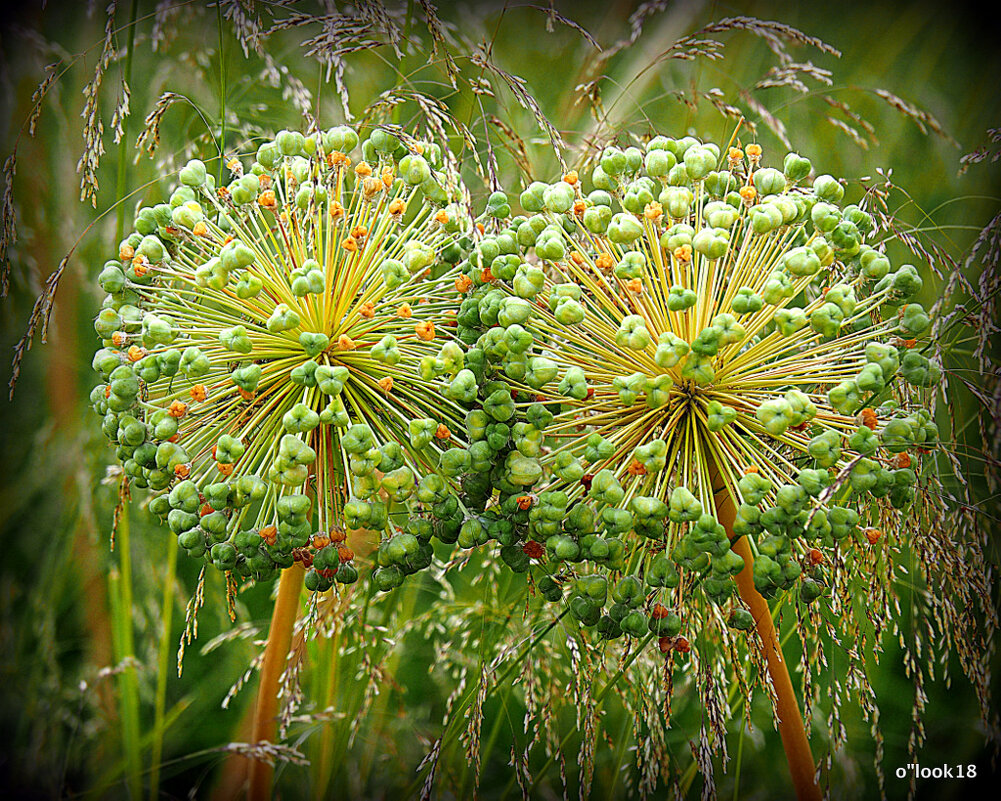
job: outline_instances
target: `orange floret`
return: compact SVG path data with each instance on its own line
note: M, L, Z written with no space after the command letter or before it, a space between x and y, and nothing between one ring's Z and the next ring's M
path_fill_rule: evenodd
M207 394L206 387L202 384L196 384L189 389L189 394L192 399L197 402L202 402L206 400Z
M542 559L545 555L545 549L542 544L533 540L527 542L522 546L522 550L528 558L535 559Z
M405 302L399 306L396 313L399 318L408 319L412 317L412 309L409 303Z
M562 177L563 181L571 186L575 186L578 182L579 179L577 171L571 170Z
M364 177L368 177L372 175L373 171L370 165L366 162L362 160L355 168L355 173L360 176Z
M644 211L644 216L648 219L655 222L663 216L663 205L657 201L652 201L645 206Z
M342 562L349 562L353 560L355 555L352 549L346 545L342 545L337 548L339 560Z
M461 275L456 278L454 284L457 291L464 294L469 291L472 286L472 280L466 275Z
M168 414L173 417L179 419L186 415L188 408L186 403L176 400L169 405Z
M596 267L601 270L610 270L614 265L614 261L611 255L607 253L601 253L595 261Z
M403 214L406 209L406 203L401 199L395 199L388 205L388 210L391 215L398 216Z
M424 321L422 322L418 322L414 327L415 332L420 339L424 341L432 341L435 337L435 328L432 322L428 321Z
M390 375L385 377L381 378L378 382L379 387L386 393L392 392L393 384L393 379Z
M338 339L338 348L342 350L353 350L357 347L355 342L346 334L341 334Z
M451 435L450 431L446 425L442 423L438 425L435 434L436 439L443 441L450 439Z
M630 464L627 469L628 474L632 476L642 476L647 474L647 470L645 466L637 460L634 459Z

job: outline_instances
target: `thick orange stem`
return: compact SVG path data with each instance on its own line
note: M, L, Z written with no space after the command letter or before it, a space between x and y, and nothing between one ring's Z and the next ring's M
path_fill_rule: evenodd
M252 742L275 742L277 731L279 679L284 670L291 645L294 626L300 609L300 595L304 580L305 572L301 564L296 563L291 567L283 570L279 582L278 593L271 620L268 638L260 671L260 681L253 721ZM272 796L273 766L256 759L250 762L248 801L268 801Z
M822 795L816 779L815 767L803 720L768 604L756 589L753 580L753 557L746 536L734 541L733 527L736 511L732 498L719 479L719 472L712 468L717 518L733 542L732 550L744 559L744 567L736 577L738 592L752 614L761 640L768 672L776 694L776 707L779 731L787 759L796 796L799 801L821 801Z

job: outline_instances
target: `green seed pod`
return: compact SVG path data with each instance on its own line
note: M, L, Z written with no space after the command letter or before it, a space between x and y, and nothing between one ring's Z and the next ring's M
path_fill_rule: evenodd
M245 326L239 325L231 328L222 330L219 335L219 341L224 347L237 353L246 354L250 353L253 349L253 344L248 336Z
M844 189L838 181L832 176L825 174L816 177L813 183L813 193L821 200L833 204L839 204L842 200L844 196Z
M556 214L563 214L567 212L572 208L575 197L574 189L568 184L562 181L547 186L543 193L544 208L550 212Z
M793 182L797 182L806 178L809 174L812 168L810 160L793 152L789 152L785 157L783 164L783 172L788 179Z
M786 177L778 170L770 168L762 168L755 171L753 177L753 183L758 192L762 196L773 195L782 193L786 187Z
M697 297L694 291L680 286L675 285L670 287L668 297L668 306L669 310L677 312L686 310L694 306L697 301Z
M747 314L759 311L764 307L764 300L749 287L740 287L731 302L731 307L734 312L738 314Z
M859 258L859 262L862 273L866 278L879 282L889 274L890 270L890 262L883 254L871 248L866 247L860 250Z
M717 432L721 430L736 419L737 413L735 409L729 406L724 405L717 401L713 400L708 403L706 408L707 422L707 427L710 431Z
M667 150L657 149L650 150L648 145L648 151L645 158L645 169L647 174L652 177L658 178L665 177L676 164L677 160L673 153Z
M636 315L627 315L622 320L615 337L615 342L619 347L639 351L646 349L652 342L652 340L643 317Z
M428 163L421 155L414 154L410 154L401 159L398 165L398 172L405 182L411 186L419 186L431 178L431 169Z
M628 245L640 238L643 233L643 226L634 216L623 213L614 214L610 222L607 233L608 238L613 242L620 245Z
M899 372L903 379L912 385L925 387L935 385L941 379L941 368L918 352L910 349L902 358Z
M783 259L782 265L790 274L798 277L815 275L820 271L821 267L820 259L817 256L811 249L804 247L798 247L789 251Z
M902 307L899 326L904 335L917 336L925 332L928 328L930 324L930 318L921 305L916 303L912 303Z
M686 358L681 373L682 378L689 379L700 385L707 385L712 383L715 377L715 371L713 365L712 357L708 356L703 356L693 353Z
M628 612L619 623L622 632L632 637L642 637L646 635L648 630L647 617L640 609L635 609Z
M278 333L294 329L300 326L301 321L297 312L291 309L286 304L282 303L276 306L273 312L267 321L266 325L269 331L273 333Z
M749 214L752 230L756 233L762 235L768 234L782 226L784 222L784 217L780 208L772 203L763 203L751 207Z

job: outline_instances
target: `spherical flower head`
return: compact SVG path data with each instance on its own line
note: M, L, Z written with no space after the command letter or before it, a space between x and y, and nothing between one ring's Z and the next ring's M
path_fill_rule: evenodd
M202 161L194 160L179 172L181 184L167 202L138 211L134 229L98 278L108 295L94 327L102 343L92 364L103 380L91 397L132 485L151 490L150 508L166 522L188 554L241 577L267 578L296 561L312 567L306 583L317 591L358 578L349 549L333 547L334 534L346 528L365 528L392 534L387 503L408 504L420 480L433 477L449 489L455 479L440 476L441 438L418 441L409 434L415 420L458 432L465 409L440 394L441 383L463 367L448 331L458 261L467 247L459 213L447 228L437 221L440 205L459 185L442 171L441 150L430 146L419 156L413 139L379 130L363 145L364 162L348 155L360 144L355 130L343 126L309 136L288 130L261 146L248 170L241 159L229 160L230 183L218 188Z
M911 265L893 266L881 250L873 217L858 205L843 205L845 187L831 175L810 180L811 162L793 152L778 169L767 166L761 146L722 149L695 139L655 137L645 155L611 147L602 153L588 195L574 182L579 211L564 184L532 183L520 198L527 215L496 224L478 268L489 268L493 280L479 284L472 272L459 315L458 338L468 344L467 361L475 360L517 400L505 423L511 434L490 443L488 429L467 416L467 433L472 441L483 438L495 452L497 504L514 525L504 544L511 569L522 570L524 545L542 543L553 566L577 576L604 576L620 570L645 583L652 602L683 606L686 630L697 633L715 606L727 607L735 631L749 628L733 582L746 563L731 547L742 536L754 543L753 584L766 598L785 591L807 604L830 592L835 551L858 548L845 569L857 569L872 546L864 526L910 506L916 494L916 464L937 442L927 394L941 372L916 339L930 327L927 312L912 300L922 281ZM630 616L573 591L570 611L606 639L647 634L664 614ZM530 488L539 499L523 517L518 501ZM519 279L539 269L540 284Z

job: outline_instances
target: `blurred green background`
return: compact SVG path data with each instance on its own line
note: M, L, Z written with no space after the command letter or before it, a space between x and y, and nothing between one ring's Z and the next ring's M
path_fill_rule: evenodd
M236 629L227 617L223 582L209 575L198 635L177 678L174 657L197 576L196 566L167 559L166 537L135 502L130 509L129 552L108 547L118 482L104 479L111 457L87 403L99 292L94 279L139 203L158 202L189 155L214 158L213 141L225 137L227 154L252 151L254 138L304 123L296 98L327 127L344 121L342 98L304 42L322 30L314 23L274 32L257 51L242 34L259 18L264 29L293 11L317 13L310 5L121 2L114 10L110 59L97 92L104 142L95 207L81 200L77 163L85 143L82 90L94 77L105 39L106 9L100 4L23 4L5 21L0 38L0 156L18 155L13 187L18 236L10 251L10 293L0 306L0 353L12 354L45 281L71 248L47 335L23 360L13 401L0 403L0 548L0 784L13 797L95 796L206 797L225 783L220 745L239 740L253 682L224 709L221 702L258 653L270 610L268 586L239 593ZM468 57L486 42L491 63L516 76L566 142L565 158L572 167L609 139L660 133L729 140L736 122L717 109L723 102L745 114L770 163L786 153L777 128L821 170L852 179L888 171L908 195L894 193L892 210L961 265L980 232L1001 208L1001 178L987 130L1001 125L1001 56L989 21L953 4L670 3L648 15L635 42L628 39L638 3L555 2L555 9L594 35L602 54L575 27L547 17L548 4L465 3L440 7L457 67L465 77L490 80L480 93L450 87L441 51L433 55L420 3L386 3L407 35L398 59L390 45L343 54L349 109L359 119L390 90L401 102L378 120L413 126L425 120L409 91L423 92L472 132L483 164L494 150L500 184L516 192L527 179L555 180L559 173L549 137L497 72L485 71ZM475 563L451 580L446 594L430 580L372 608L364 628L357 610L345 612L343 632L307 655L302 713L287 741L313 760L311 768L287 764L278 773L283 797L395 797L420 791L417 765L440 734L448 697L462 675L475 676L481 656L528 635L524 589L509 582L495 595L474 581ZM908 787L892 773L907 761L915 693L925 692L923 764L976 762L989 771L975 697L955 663L951 685L938 678L919 689L903 669L897 636L889 631L871 676L879 706L887 796L905 797ZM754 704L754 731L731 725L729 768L716 776L723 797L774 798L789 794L784 759L765 704ZM484 703L481 798L518 794L510 764L526 708L509 686ZM616 799L637 783L632 742L652 737L613 697L602 724L593 795ZM843 797L877 798L876 742L856 705L846 705L844 747L832 758L831 783ZM802 88L758 85L782 60L764 37L742 29L703 34L671 51L672 45L711 22L742 15L778 20L841 50L840 58L811 45L783 42ZM553 726L566 744L569 795L576 797L576 737L565 636L552 636L546 692L557 698ZM689 741L697 738L701 709L689 686L681 684L664 748L673 780L697 796ZM469 797L473 783L463 745L453 738L441 752L435 797ZM163 115L155 158L135 150L144 119L165 91L185 95ZM539 750L529 762L537 797L556 797L562 782ZM819 688L814 752L823 759L830 688ZM114 142L112 121L127 74L131 92L122 143ZM969 786L958 782L919 785L919 798L961 797ZM452 136L478 203L488 191L459 139ZM25 127L49 64L55 64L33 138ZM998 504L976 462L975 489L987 512L997 516ZM712 37L718 57L675 58ZM983 146L989 156L960 175L961 157ZM904 113L875 92L882 88L914 107ZM900 639L912 642L910 613L903 609ZM328 722L313 716L329 703L335 712ZM975 260L966 272L976 282L982 266ZM669 784L662 780L652 795L666 798ZM586 99L592 81L601 104ZM453 641L466 648L442 656Z

